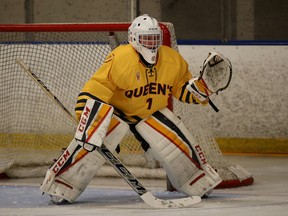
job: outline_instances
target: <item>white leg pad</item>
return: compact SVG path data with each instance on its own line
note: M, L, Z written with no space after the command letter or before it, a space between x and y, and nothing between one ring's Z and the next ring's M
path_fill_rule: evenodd
M209 195L216 186L221 183L221 179L217 173L213 170L210 165L207 164L207 169L198 171L183 185L178 188L175 187L177 190L189 195L195 195L195 194L201 197L204 195ZM210 173L212 169L212 173Z
M95 136L90 139L88 147L83 146L82 137L88 140L89 136L86 130L82 134L76 133L76 137L81 139L79 140L73 139L67 148L47 172L44 180L40 188L44 192L49 194L52 196L52 200L61 202L63 199L72 202L82 193L96 173L104 164L106 161L99 152L93 149L93 144L101 145L101 142L105 142L110 151L114 152L116 147L125 135L128 129L128 125L119 118L115 116L110 121L111 115L107 124L105 133L103 131L98 134L94 132ZM92 148L92 151L87 151L87 148ZM84 127L91 131L94 131L88 127ZM104 140L104 135L107 135ZM79 123L78 129L80 127Z
M44 192L49 194L53 196L59 197L68 201L73 202L83 191L94 176L99 168L105 163L105 159L96 151L88 152L79 145L75 139L73 139L68 147L64 152L58 159L56 163L47 171L45 178L40 188ZM61 167L62 163L66 163L67 169L65 165Z
M119 143L120 143L126 134L128 132L129 128L128 124L122 120L118 117L114 115L113 115L105 138L104 139L104 143L106 146L110 151L114 151Z
M173 186L179 191L187 195L192 196L196 195L201 196L208 193L221 182L220 176L207 164L203 153L199 149L198 145L196 145L197 150L195 150L195 146L194 139L189 138L193 136L185 130L181 130L184 126L176 116L171 111L167 110L163 112L161 111L144 120L137 124L136 128L140 135L149 143L150 147L147 152L154 158L160 162L165 170Z

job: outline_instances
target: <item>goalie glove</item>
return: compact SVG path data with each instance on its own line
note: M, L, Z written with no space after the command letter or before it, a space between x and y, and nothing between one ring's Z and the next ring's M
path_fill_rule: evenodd
M230 61L220 53L218 52L210 52L204 62L203 65L202 69L198 78L198 80L202 80L203 82L210 91L217 94L218 92L223 90L227 88L229 86L232 76L232 66Z
M230 61L220 53L216 52L210 52L208 56L205 60L203 64L202 70L200 72L200 76L196 78L190 80L187 86L186 85L187 90L193 94L195 98L203 104L209 103L216 112L218 112L218 109L209 98L212 94L217 93L225 89L229 86L232 76L232 66Z
M216 52L210 52L205 60L201 71L199 77L190 80L187 86L188 91L189 91L202 103L206 103L209 99L209 98L213 93L217 93L227 88L230 83L232 75L232 66L230 61L220 53Z

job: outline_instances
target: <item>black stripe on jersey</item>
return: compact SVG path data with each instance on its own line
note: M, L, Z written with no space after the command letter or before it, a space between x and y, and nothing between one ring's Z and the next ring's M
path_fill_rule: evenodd
M188 81L182 86L181 93L179 99L181 102L184 102L183 98L186 88L187 84L188 86Z
M126 122L130 122L127 118L127 117L122 111L115 107L114 108L115 114L124 121Z
M190 103L192 97L190 92L187 90L185 102L188 103Z
M78 97L82 96L86 96L92 99L96 100L100 102L105 103L105 102L100 99L92 94L87 92L81 92L78 96Z
M102 101L102 100L95 96L87 92L81 92L78 96L78 97L82 96L86 96L90 98L103 103L106 103ZM86 102L88 99L89 98L85 98L77 100L77 105L78 103L82 103L86 104ZM85 106L80 106L82 107L77 107L76 106L75 111L83 111L83 110Z
M197 156L196 156L195 152L192 147L191 143L189 141L176 125L161 113L161 112L158 111L152 114L152 116L153 116L158 120L164 124L172 130L186 143L187 143L192 151L192 158L199 166L200 168L200 163Z
M186 89L186 87L188 84L188 82L186 82L183 86L181 92L181 94L179 98L179 101L188 103L199 104L195 99L193 96L193 94ZM185 101L184 99L185 91L186 92Z
M131 123L136 123L134 122L130 122L132 121L127 118L132 118L136 120L138 122L142 120L143 119L138 116L133 116L129 117L123 112L115 107L114 108L115 114L120 118L126 122Z
M81 99L77 100L77 104L80 103L86 103L87 99L85 98L83 99Z
M83 111L84 110L84 106L82 107L77 107L76 106L75 111Z
M131 116L131 117L139 122L143 119L138 116Z

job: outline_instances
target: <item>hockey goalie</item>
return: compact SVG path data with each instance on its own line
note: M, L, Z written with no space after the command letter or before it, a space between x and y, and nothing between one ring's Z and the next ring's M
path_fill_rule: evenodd
M42 191L51 195L52 201L56 203L73 202L84 190L96 173L106 161L95 149L104 143L109 150L116 154L121 150L119 144L129 129L140 142L144 151L160 163L165 170L169 179L176 190L188 196L201 196L208 195L222 180L217 173L207 162L201 147L178 117L173 114L167 107L169 97L174 97L184 103L198 104L203 105L210 104L215 108L209 99L211 95L227 88L231 79L232 67L230 61L220 53L214 52L210 53L203 64L203 69L199 77L193 77L188 69L188 65L181 55L170 47L162 45L162 33L157 20L147 15L141 15L134 20L128 30L128 38L129 44L119 46L110 53L102 65L85 84L78 97L75 110L79 123L74 138L63 153L49 169L41 186Z

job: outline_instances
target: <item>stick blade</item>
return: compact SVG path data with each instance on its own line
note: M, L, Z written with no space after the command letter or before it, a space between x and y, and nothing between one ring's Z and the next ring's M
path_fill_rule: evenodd
M182 208L189 207L198 203L201 202L201 198L198 196L194 196L182 198L174 199L168 199L166 200L160 199L156 197L150 192L147 192L140 196L145 203L154 208Z

